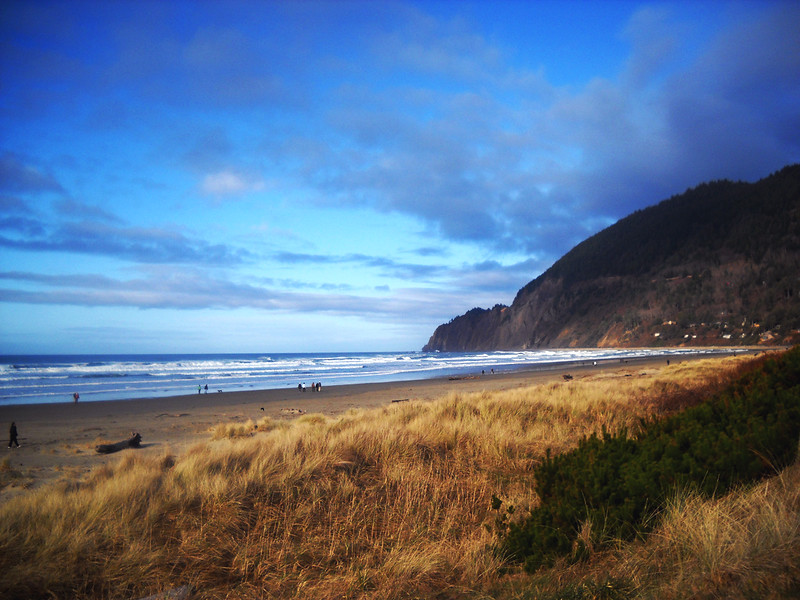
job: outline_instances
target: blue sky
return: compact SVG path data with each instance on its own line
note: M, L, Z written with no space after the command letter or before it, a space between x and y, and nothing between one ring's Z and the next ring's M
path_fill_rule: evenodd
M285 2L9 1L0 9L0 353L267 352L412 350L421 348L437 325L472 308L512 302L516 291L581 240L630 213L705 181L724 178L753 181L800 159L800 4L764 2Z

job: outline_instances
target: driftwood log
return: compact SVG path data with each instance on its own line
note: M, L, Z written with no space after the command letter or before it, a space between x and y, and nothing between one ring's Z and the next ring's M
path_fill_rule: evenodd
M101 444L96 447L96 453L107 454L112 453L131 447L136 448L140 447L142 436L138 433L132 433L132 437L126 440L111 444Z

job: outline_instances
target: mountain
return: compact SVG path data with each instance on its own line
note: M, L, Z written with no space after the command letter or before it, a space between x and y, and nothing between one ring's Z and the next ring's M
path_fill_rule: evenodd
M475 308L438 327L422 351L464 351L583 347L645 347L650 346L792 344L800 342L800 164L787 167L755 183L720 181L708 182L624 218L574 247L546 271L521 289L510 306L498 305L490 309Z

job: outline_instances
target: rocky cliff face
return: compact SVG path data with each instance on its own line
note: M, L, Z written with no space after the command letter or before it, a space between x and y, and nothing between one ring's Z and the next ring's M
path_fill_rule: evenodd
M705 184L628 217L576 246L544 273L519 291L511 306L498 305L488 310L476 308L437 328L423 351L460 351L582 347L634 347L638 346L790 344L800 342L800 165L794 165L753 184L722 181Z

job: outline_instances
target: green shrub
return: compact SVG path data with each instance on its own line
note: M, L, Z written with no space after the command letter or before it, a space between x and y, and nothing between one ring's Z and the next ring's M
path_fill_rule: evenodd
M726 493L734 486L750 483L790 464L797 455L800 430L800 346L776 358L766 360L760 368L743 376L703 403L664 420L645 423L635 440L625 430L613 435L606 432L583 439L576 450L557 456L548 455L533 475L541 503L524 521L504 525L499 549L506 555L522 563L531 572L562 557L578 560L586 554L586 540L577 536L585 523L591 523L591 545L601 546L613 540L629 540L647 533L666 498L677 488L692 487L707 496Z

